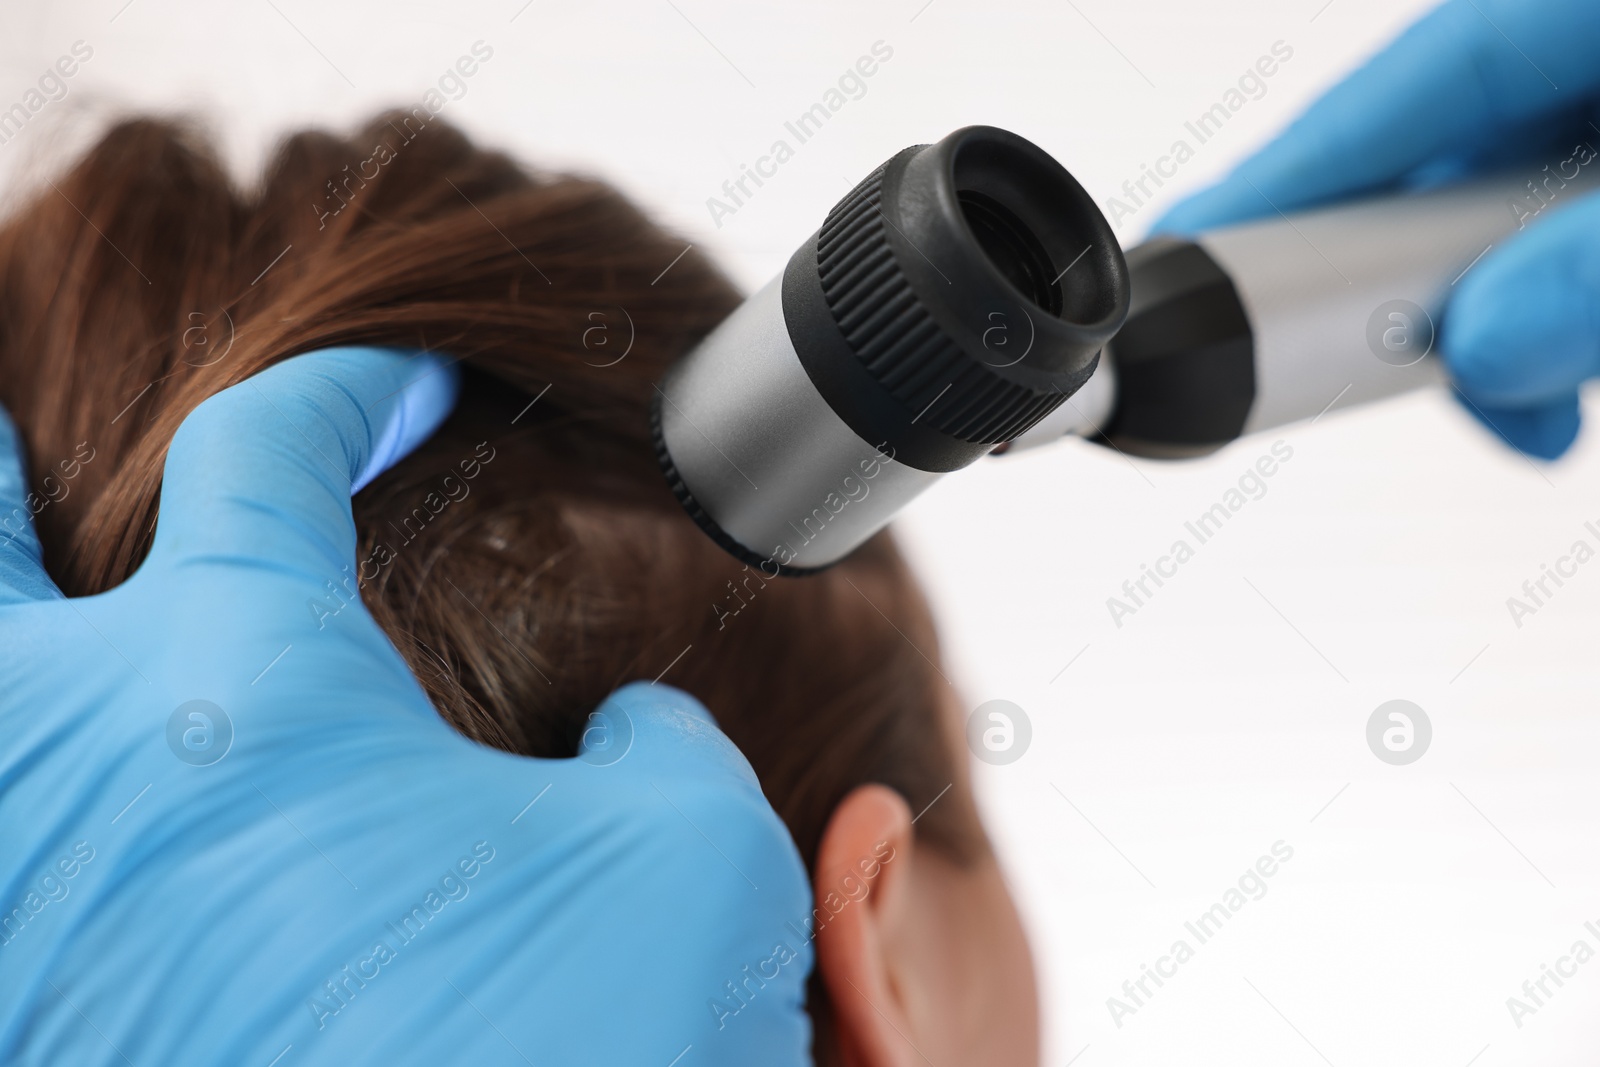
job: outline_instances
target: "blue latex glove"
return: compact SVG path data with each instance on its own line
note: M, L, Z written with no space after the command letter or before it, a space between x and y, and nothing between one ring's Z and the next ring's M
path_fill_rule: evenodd
M358 597L330 618L313 611L355 566L350 488L430 435L454 402L455 373L432 355L346 347L294 358L206 401L182 425L167 456L154 549L134 577L105 595L65 600L43 572L28 515L14 429L0 414L0 511L20 534L0 541L0 1063L14 1065L590 1064L807 1064L810 1031L802 996L813 956L804 935L812 901L802 861L744 760L694 699L664 686L628 685L592 717L582 757L536 761L477 746L447 726Z
M1176 206L1154 225L1155 230L1191 232L1245 219L1295 210L1391 185L1424 184L1515 163L1536 183L1570 159L1580 141L1600 152L1600 5L1593 0L1451 0L1426 16L1310 108L1275 141L1243 163L1224 182ZM1441 325L1440 348L1467 408L1514 446L1531 454L1553 459L1570 445L1578 430L1578 384L1600 373L1600 197L1558 193L1558 198L1511 239L1500 243L1459 282Z

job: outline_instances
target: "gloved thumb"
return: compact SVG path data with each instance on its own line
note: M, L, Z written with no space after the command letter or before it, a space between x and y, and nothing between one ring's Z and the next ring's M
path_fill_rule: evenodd
M1600 373L1600 195L1590 195L1564 208L1553 206L1521 232L1491 252L1459 282L1445 314L1440 337L1441 351L1465 405L1482 421L1520 451L1552 460L1568 448L1578 432L1578 385Z
M310 575L320 582L354 559L356 540L350 494L425 440L449 414L458 392L458 374L448 359L431 353L369 347L341 347L291 358L211 397L189 414L175 435L166 458L158 523L151 559L227 559Z

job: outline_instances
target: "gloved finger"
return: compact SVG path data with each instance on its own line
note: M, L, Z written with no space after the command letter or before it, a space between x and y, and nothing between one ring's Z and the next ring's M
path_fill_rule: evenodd
M1600 88L1600 66L1591 59L1600 45L1600 5L1570 0L1450 0L1418 21L1381 52L1318 100L1283 133L1217 185L1174 207L1152 226L1155 231L1186 233L1251 218L1299 209L1396 182L1428 162L1505 141L1545 115L1576 109Z
M694 776L725 781L759 793L759 782L745 757L722 732L709 712L698 700L679 689L662 684L635 682L616 690L589 717L579 740L579 759L596 767L607 767L625 764L629 773L642 776L679 775L692 765Z
M803 863L787 830L766 799L748 761L719 728L709 712L694 697L667 685L635 682L614 692L590 718L580 742L578 760L615 779L616 788L632 788L621 783L646 782L645 799L662 801L693 826L709 846L706 859L746 857L732 863L744 878L766 895L767 904L801 905L810 899Z
M1544 213L1525 230L1492 251L1460 281L1444 315L1440 335L1441 352L1462 396L1488 413L1489 424L1515 428L1501 433L1526 452L1552 457L1563 452L1577 430L1577 386L1600 373L1600 195L1590 195Z
M651 989L640 988L637 1003L653 1003L661 1029L685 1029L683 1036L709 1062L780 1062L807 1045L809 1023L804 1009L805 983L814 962L808 922L814 906L807 872L791 836L764 796L747 761L718 728L708 711L689 694L661 684L633 683L613 693L590 720L578 757L595 790L617 801L625 796L635 839L645 843L607 862L637 868L612 891L614 908L643 915L669 901L672 920L652 923L651 954L682 967L684 981L654 981ZM743 999L728 995L725 980L741 981L747 970L761 975L761 996ZM703 960L716 960L709 985L703 975Z
M1565 452L1576 438L1580 425L1579 397L1575 389L1558 397L1529 406L1513 407L1498 406L1489 401L1479 402L1457 388L1455 395L1477 420L1496 434L1504 441L1524 454L1547 460L1556 459Z
M428 438L454 406L460 376L448 358L431 353L369 347L341 347L306 354L285 361L207 399L183 421L167 453L152 560L243 562L307 575L319 582L353 562L357 538L349 499L354 485L372 478Z
M62 595L44 570L40 543L33 522L35 495L28 490L25 463L20 435L6 412L0 408L0 605L57 598Z

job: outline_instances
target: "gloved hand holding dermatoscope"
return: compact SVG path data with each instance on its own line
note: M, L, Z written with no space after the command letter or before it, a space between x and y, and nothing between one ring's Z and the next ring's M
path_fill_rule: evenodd
M777 277L742 305L660 383L654 413L658 457L681 503L705 532L735 556L769 574L802 574L841 559L938 478L991 452L1083 433L1142 456L1204 454L1245 433L1318 416L1332 404L1370 401L1442 380L1433 351L1433 321L1455 278L1518 221L1506 202L1520 191L1515 179L1383 199L1214 231L1190 241L1160 237L1123 255L1103 216L1072 177L1034 144L993 127L969 127L894 156L838 204Z
M1274 219L1347 198L1466 179L1504 184L1493 227L1466 253L1473 261L1433 275L1449 297L1439 327L1439 348L1465 409L1513 446L1530 455L1554 459L1570 446L1580 428L1579 386L1600 373L1600 253L1600 197L1591 193L1600 148L1600 7L1587 0L1448 0L1423 16L1216 185L1179 204L1154 224L1157 231L1191 234L1255 219Z

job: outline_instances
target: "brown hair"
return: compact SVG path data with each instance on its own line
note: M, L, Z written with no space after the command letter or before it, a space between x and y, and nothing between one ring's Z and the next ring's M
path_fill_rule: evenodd
M451 724L477 741L531 756L570 756L586 716L618 684L658 677L699 697L746 756L810 866L831 810L857 784L885 782L919 811L957 784L917 825L918 836L960 860L986 848L940 710L948 700L931 619L917 586L887 534L819 577L772 580L725 555L682 514L654 462L646 419L653 381L739 302L736 292L708 260L658 228L609 186L593 180L531 175L502 154L479 149L444 123L395 114L377 119L350 140L308 131L285 141L256 191L239 193L202 140L170 122L124 121L0 229L0 397L24 436L46 566L68 596L98 593L126 579L150 548L164 453L181 419L206 397L290 355L348 342L437 348L466 362L462 402L439 434L354 499L361 547L355 566L310 613L335 612L355 588ZM826 1011L814 982L820 1054L827 1054Z

